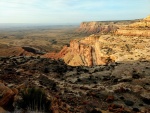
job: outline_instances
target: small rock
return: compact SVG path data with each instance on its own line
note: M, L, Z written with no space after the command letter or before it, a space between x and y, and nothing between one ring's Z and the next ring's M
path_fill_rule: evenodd
M114 101L114 96L108 96L106 100L109 104L110 103Z
M113 104L109 105L108 109L110 112L119 113L123 113L124 112L124 108L120 105L116 104Z

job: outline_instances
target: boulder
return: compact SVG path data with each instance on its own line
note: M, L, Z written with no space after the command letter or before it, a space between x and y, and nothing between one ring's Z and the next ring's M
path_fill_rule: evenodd
M0 83L0 106L4 107L8 106L11 102L12 104L15 94L15 92L17 92L16 90L14 93L9 87L5 86L1 81Z

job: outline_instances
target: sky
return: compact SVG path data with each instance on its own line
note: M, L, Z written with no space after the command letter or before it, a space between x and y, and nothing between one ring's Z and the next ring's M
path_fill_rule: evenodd
M0 0L0 23L39 23L60 24L69 24L80 23L84 21L98 21L117 20L126 20L143 18L149 15L150 15L150 0Z

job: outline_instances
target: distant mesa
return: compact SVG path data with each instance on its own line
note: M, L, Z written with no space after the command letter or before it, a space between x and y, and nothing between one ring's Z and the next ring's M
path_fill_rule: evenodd
M77 32L82 33L90 34L101 33L105 34L113 32L119 28L112 22L82 22L79 29L78 28Z
M121 26L130 24L138 20L132 20L134 21L130 20L124 20L122 21L99 21L87 22L83 22L81 23L79 28L77 30L78 33L94 34L108 34L113 33Z

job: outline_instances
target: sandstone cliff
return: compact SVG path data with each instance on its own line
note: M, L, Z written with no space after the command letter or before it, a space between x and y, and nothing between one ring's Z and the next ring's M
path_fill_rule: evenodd
M78 32L90 34L99 33L107 33L114 32L118 27L114 25L114 24L110 22L111 23L99 22L83 22L82 24L81 22L80 29L79 27Z
M125 20L122 21L100 21L86 22L82 22L80 25L79 29L77 29L78 34L79 33L92 34L93 34L97 33L102 34L114 33L119 27L120 26L127 25L136 21L138 20L135 20L131 21Z
M81 40L72 40L70 43L70 47L68 47L64 46L64 47L58 54L54 54L50 53L44 55L45 57L56 58L54 59L58 58L62 58L66 64L67 63L68 65L77 66L82 65L86 66L99 65L104 65L108 63L113 61L113 58L112 60L111 56L105 54L100 50L99 37L95 36L92 35L92 36L86 38Z
M121 28L117 29L116 34L118 35L133 36L145 36L143 37L148 36L150 36L150 16L147 17L142 20L138 20L140 21L136 22L124 27L119 27Z

